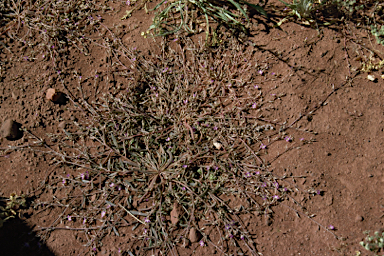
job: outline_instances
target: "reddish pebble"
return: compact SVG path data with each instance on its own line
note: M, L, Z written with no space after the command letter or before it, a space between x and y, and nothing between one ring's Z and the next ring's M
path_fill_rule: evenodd
M46 98L51 101L53 102L57 102L59 100L60 96L61 95L57 92L56 91L55 89L51 88L49 88L46 93Z

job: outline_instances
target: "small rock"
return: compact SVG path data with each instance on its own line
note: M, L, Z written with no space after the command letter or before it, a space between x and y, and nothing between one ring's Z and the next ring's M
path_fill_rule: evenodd
M199 231L195 230L197 229L193 227L190 230L189 235L189 239L192 243L196 243L197 242L201 239L201 235Z
M177 225L179 221L182 214L182 210L183 210L181 205L180 205L176 202L174 202L173 209L170 214L171 218L171 221L173 225Z
M1 127L0 132L2 137L6 138L8 140L17 140L23 137L23 132L19 129L21 128L21 124L18 123L11 119L6 119L8 120L5 120Z
M57 101L58 97L58 94L55 89L51 88L49 88L46 93L46 98L49 100L53 102Z
M374 75L369 75L368 74L367 79L373 82L375 82L377 80Z
M355 218L356 223L357 222L360 222L364 220L363 216L359 215L358 214Z
M67 98L64 93L59 92L52 88L49 88L46 93L46 99L51 101L56 104L65 104L67 102Z

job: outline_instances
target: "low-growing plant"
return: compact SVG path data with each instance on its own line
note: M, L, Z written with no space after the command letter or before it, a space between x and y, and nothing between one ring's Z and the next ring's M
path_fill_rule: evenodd
M59 149L48 148L47 153L54 154L57 165L75 170L66 176L55 175L50 177L49 190L56 196L52 199L39 199L33 207L45 209L62 208L60 216L50 226L39 228L47 232L57 229L65 229L83 231L91 252L100 246L104 235L111 232L120 237L123 228L131 228L132 239L141 243L140 255L145 255L146 251L158 249L167 254L188 241L199 242L201 246L210 245L223 252L228 242L252 255L257 255L253 237L243 223L242 215L251 213L269 216L273 213L271 207L286 198L291 190L283 186L284 178L274 177L261 158L270 145L277 141L285 142L293 140L286 135L288 127L267 122L260 116L274 99L265 100L264 95L253 82L255 65L250 61L252 53L245 53L241 46L233 42L229 45L220 47L214 52L204 50L193 45L191 41L184 40L186 47L177 51L163 49L162 55L154 57L153 62L140 57L133 51L118 45L120 54L125 55L128 62L134 63L138 73L136 80L128 80L124 92L116 95L106 95L99 102L91 104L79 99L81 112L88 114L81 121L73 124L77 127L55 136ZM59 226L60 221L64 223L66 227Z
M374 35L378 44L380 44L384 45L384 26L382 25L379 30L378 26L371 26L371 31L372 35Z
M87 54L90 40L85 34L93 30L102 18L93 16L96 10L100 11L109 9L106 5L98 4L97 2L88 0L82 1L57 1L41 0L33 1L21 0L17 1L7 0L3 0L0 6L1 19L0 24L3 29L0 31L0 35L5 34L9 39L5 42L11 44L20 44L21 51L25 54L22 58L26 61L31 61L38 58L49 60L53 60L54 65L58 64L55 60L66 53L68 53L69 48L74 47Z
M215 22L228 28L240 30L244 32L248 32L249 17L247 13L247 8L252 8L262 15L267 16L267 14L261 6L253 4L243 0L229 0L225 1L205 0L180 0L170 1L164 0L157 4L156 7L151 11L157 11L148 32L152 30L155 36L164 36L177 33L177 32L182 31L189 33L198 33L202 30L205 30L206 34L206 40L208 40L211 28L211 23Z
M341 7L346 13L351 14L352 14L357 11L360 10L364 9L364 4L362 1L356 0L334 0L334 3Z
M26 207L26 199L25 195L18 196L14 193L12 193L9 198L1 198L0 201L0 228L2 227L4 222L11 218L15 218L17 216L17 212L20 208L21 207Z
M370 231L365 231L364 233L368 236L364 239L365 240L360 242L360 245L364 247L366 250L371 251L377 253L384 249L384 232L381 232L377 231L371 236L369 235Z
M312 16L311 15L314 9L313 6L313 0L293 0L293 3L288 3L282 0L278 0L283 3L288 7L291 8L293 13L300 19L304 18L305 19L306 19Z

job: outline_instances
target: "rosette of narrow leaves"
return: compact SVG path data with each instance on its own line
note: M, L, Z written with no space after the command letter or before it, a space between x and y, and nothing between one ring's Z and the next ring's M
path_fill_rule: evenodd
M169 1L163 0L157 5L155 7L152 11L158 11L155 15L153 22L149 29L154 31L154 36L164 36L177 33L182 30L188 33L198 33L202 26L205 26L206 38L207 40L209 36L210 22L216 22L224 25L228 28L232 28L239 29L245 32L247 31L247 24L249 24L249 17L247 14L247 8L253 8L262 15L267 16L267 14L261 6L249 3L245 1L240 1L230 0L226 1L206 0L185 0ZM165 8L160 11L163 6Z
M293 2L294 3L290 4L282 0L278 0L281 2L287 6L287 7L291 8L293 13L300 19L305 18L303 19L310 17L313 10L313 1L311 0L293 0Z

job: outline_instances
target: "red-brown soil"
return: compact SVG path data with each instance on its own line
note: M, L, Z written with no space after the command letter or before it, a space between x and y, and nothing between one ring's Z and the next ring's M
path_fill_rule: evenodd
M272 103L266 118L274 122L290 124L300 118L291 128L292 142L279 142L270 147L264 160L270 163L270 170L278 177L285 175L293 177L286 180L287 184L301 192L291 196L297 201L283 201L272 209L273 213L270 219L253 215L244 216L244 220L260 255L355 255L358 250L364 255L372 255L358 244L365 238L364 230L376 231L384 228L384 177L383 173L384 135L384 82L379 71L370 72L378 78L375 82L367 79L368 73L359 71L361 67L360 61L369 60L367 48L376 50L376 58L384 56L384 48L376 43L368 31L357 28L354 24L324 27L317 30L298 23L288 22L275 29L255 22L248 48L256 52L253 61L264 72L257 76L257 85L264 91L277 95L284 95ZM33 61L19 61L3 48L1 52L2 70L4 78L0 83L0 122L10 117L39 137L49 141L48 133L58 133L62 121L72 121L81 117L70 102L63 105L54 104L46 99L45 92L49 87L68 94L60 82L57 72L50 63L40 58ZM29 209L22 217L23 221L8 221L0 231L0 255L86 255L89 250L83 247L76 232L69 230L56 230L41 238L34 236L40 227L47 227L61 214L56 211L40 211ZM0 196L7 197L12 193L29 193L40 188L49 173L53 171L52 156L33 150L12 150L0 156ZM88 81L83 84L84 93L90 101L95 100L104 92L113 91L113 85L125 83L122 78L107 78L109 68L104 48L93 45L89 56L85 56L74 50L63 59L59 69L65 75L64 84L75 97L79 97L74 71L79 73ZM157 45L161 40L146 39L139 35L149 27L152 16L143 10L135 11L130 19L120 20L126 11L123 7L120 12L114 15L103 14L103 24L113 30L128 48L136 48L144 55L159 52ZM122 229L122 237L107 236L96 255L129 255L128 251L137 249L130 239L129 230ZM186 248L178 248L179 255L221 255L212 246L203 247L193 244ZM0 139L0 147L3 151L10 146L29 145L33 140L27 132L21 140L11 141ZM18 45L7 45L16 56L21 56ZM302 138L313 142L296 148ZM119 33L114 25L125 25ZM241 255L234 248L231 255ZM100 74L99 80L94 79L95 73Z

